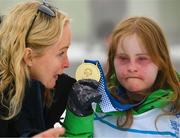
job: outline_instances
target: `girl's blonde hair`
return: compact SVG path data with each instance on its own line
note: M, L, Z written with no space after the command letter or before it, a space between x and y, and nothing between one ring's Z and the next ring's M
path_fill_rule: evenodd
M32 48L34 50L39 54L41 54L43 49L54 44L59 38L62 34L64 25L70 20L67 15L61 12L56 9L53 9L55 13L55 17L51 17L41 12L39 12L27 37L27 33L28 29L31 25L33 19L40 5L40 3L36 1L31 2L21 3L12 9L8 15L4 17L3 22L1 25L0 34L0 58L1 56L0 63L0 98L1 106L6 111L4 115L1 115L1 118L6 119L10 119L17 115L21 108L24 95L25 87L26 84L29 79L29 71L24 61L23 62L24 51L26 47Z
M176 72L172 64L170 57L166 40L160 27L152 20L146 17L131 17L119 23L114 30L112 34L112 41L110 45L108 56L108 69L107 74L106 76L109 88L113 88L114 86L113 85L119 85L119 83L116 77L115 78L114 83L112 84L111 79L114 74L115 77L114 61L116 50L117 50L118 42L122 40L127 36L134 34L136 34L140 39L143 43L151 58L154 63L158 66L159 70L157 78L152 88L152 90L171 88L174 91L172 100L171 101L172 105L174 105L174 109L171 113L171 114L178 113L180 110L180 104L179 100L180 96L180 85L178 77ZM127 117L124 125L130 124L128 125L130 126L131 125L133 120L131 111L130 110L126 112ZM111 92L113 96L114 95L112 90Z

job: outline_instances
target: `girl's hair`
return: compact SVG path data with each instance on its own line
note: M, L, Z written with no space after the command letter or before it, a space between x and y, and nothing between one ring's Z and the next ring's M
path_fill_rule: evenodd
M150 56L153 62L157 65L159 69L158 73L157 78L152 88L152 91L157 89L161 89L172 88L173 92L173 97L171 101L172 105L174 106L174 110L169 113L173 114L176 113L180 111L180 104L179 100L180 96L180 85L178 77L174 68L171 61L169 53L167 44L165 38L161 29L154 21L146 17L131 17L119 23L113 31L112 35L112 39L108 55L108 68L106 77L107 79L109 89L110 88L114 88L114 87L119 85L119 83L116 77L114 77L114 83L112 83L112 76L115 76L114 60L116 51L117 50L118 42L122 40L127 36L134 34L136 34L140 39L144 45ZM129 110L126 113L126 120L123 126L127 125L129 126L131 125L133 121L132 114ZM112 93L114 91L110 89L112 95L116 95Z
M20 3L12 9L8 15L4 17L2 25L0 31L0 55L1 59L0 60L0 102L1 102L0 106L4 108L7 112L3 115L1 115L1 118L6 119L10 119L17 115L20 110L22 106L23 97L24 97L25 86L30 77L29 76L29 72L28 68L23 59L24 53L25 48L28 47L34 50L39 54L41 54L44 48L53 45L59 38L62 34L64 25L70 20L67 15L61 12L54 8L55 17L51 17L45 14L40 11L37 13L38 7L41 6L39 2L34 1L32 2ZM37 14L37 16L27 37L27 32L31 25L33 18Z

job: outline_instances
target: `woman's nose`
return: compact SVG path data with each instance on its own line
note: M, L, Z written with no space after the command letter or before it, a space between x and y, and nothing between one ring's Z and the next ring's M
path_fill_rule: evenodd
M70 65L68 57L67 56L64 60L63 66L64 68L68 68Z

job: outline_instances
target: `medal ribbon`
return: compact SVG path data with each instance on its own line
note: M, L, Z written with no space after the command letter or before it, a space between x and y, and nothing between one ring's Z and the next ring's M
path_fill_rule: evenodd
M100 80L99 84L100 83L98 87L98 90L102 96L102 99L100 103L99 104L101 108L102 111L105 112L122 111L124 111L134 107L142 103L143 101L144 103L144 100L138 103L134 104L121 104L118 100L111 96L109 91L107 85L104 73L101 65L99 61L97 60L89 60L85 59L84 62L85 63L91 63L97 65L98 68L100 72Z

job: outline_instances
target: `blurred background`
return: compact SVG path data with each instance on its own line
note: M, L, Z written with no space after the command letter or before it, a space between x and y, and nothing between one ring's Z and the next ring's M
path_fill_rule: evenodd
M180 0L48 0L51 4L69 14L72 20L72 32L73 34L72 43L68 53L71 65L69 69L65 72L74 77L75 71L78 65L82 63L84 59L98 59L105 66L107 55L107 39L113 27L121 20L131 16L145 16L149 17L153 19L160 25L164 32L167 40L170 47L170 53L173 61L177 70L180 71L180 61L179 63L180 55ZM27 0L0 0L0 14L3 15L7 14L7 13L12 6L19 2L29 1Z

